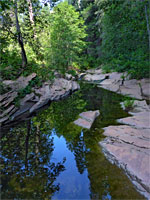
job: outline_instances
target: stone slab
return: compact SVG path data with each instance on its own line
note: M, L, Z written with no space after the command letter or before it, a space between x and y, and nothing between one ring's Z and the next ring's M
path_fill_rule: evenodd
M80 118L78 119L75 121L74 120L74 124L87 129L90 129L92 125L92 122L90 121L85 120L85 119Z
M98 117L100 114L99 110L95 110L97 111L89 111L80 113L80 115L79 116L88 121L92 122L93 123L96 117Z
M78 118L75 122L74 120L74 124L75 124L81 127L85 128L90 129L93 123L97 116L98 117L100 114L99 110L95 110L97 111L89 111L80 113L79 116L82 118Z
M111 126L104 128L104 132L103 134L108 137L110 137L114 139L114 141L119 141L124 143L134 145L132 146L137 146L141 148L146 148L150 150L150 130L148 129L137 129L133 127L125 125L122 125L118 126Z
M92 74L88 74L86 75L82 78L86 81L93 82L98 82L99 80L99 82L105 79L106 77L106 75L102 74L94 74L90 75Z
M141 128L145 129L148 128L149 130L150 126L150 112L140 112L134 115L135 116L125 118L119 119L117 121L123 124L124 124L136 127L137 128Z
M131 180L134 184L139 192L149 199L150 197L150 192L149 194L150 188L150 173L149 169L150 165L150 156L144 152L140 151L140 149L131 145L129 146L128 144L127 146L121 143L115 142L113 141L112 143L107 139L102 142L100 142L101 147L102 146L104 154L112 163L114 163L121 168L125 170L126 173ZM140 184L140 188L139 186Z

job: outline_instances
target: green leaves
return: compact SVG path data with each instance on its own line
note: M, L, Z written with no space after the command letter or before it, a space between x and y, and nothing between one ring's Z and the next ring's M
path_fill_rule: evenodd
M86 35L85 32L85 28L83 19L79 17L79 13L75 11L74 7L70 5L69 6L67 2L64 2L59 4L59 5L55 7L51 17L54 19L51 23L50 37L49 42L47 45L47 52L46 59L48 63L49 68L54 69L63 73L75 62L79 63L80 59L80 55L85 46L85 41L84 43L83 39Z
M144 13L144 7L147 1L128 1L124 0L120 1L111 0L113 1L106 0L101 1L97 1L97 5L99 6L99 10L98 15L101 9L103 10L103 14L99 15L99 18L101 18L101 24L99 25L102 30L102 47L101 45L102 53L102 58L105 64L105 68L108 68L110 65L110 69L122 72L123 71L128 71L132 77L137 78L148 77L149 71L149 66L148 64L149 60L148 37L146 25L146 19Z

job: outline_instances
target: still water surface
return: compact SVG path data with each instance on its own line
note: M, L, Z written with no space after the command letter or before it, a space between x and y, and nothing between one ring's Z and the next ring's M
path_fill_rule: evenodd
M108 200L115 199L144 199L134 188L132 184L124 174L122 170L108 162L104 156L98 143L100 140L104 139L102 128L109 125L117 125L116 119L128 116L128 114L122 110L119 104L124 98L111 92L89 85L82 84L80 90L69 97L58 102L54 102L45 110L40 112L32 118L25 121L17 126L10 129L1 140L1 182L1 199L50 199L55 200L63 199L67 200L74 199L78 200L83 199L87 200L92 199ZM73 121L78 118L79 113L90 110L96 110L100 110L100 115L96 120L90 130L83 129L73 124Z

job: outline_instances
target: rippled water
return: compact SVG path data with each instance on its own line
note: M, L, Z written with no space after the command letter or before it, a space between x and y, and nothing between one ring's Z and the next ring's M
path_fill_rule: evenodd
M81 90L67 98L58 102L54 102L45 110L40 112L34 117L26 120L17 126L10 129L1 140L1 147L1 199L50 199L54 200L58 199L74 199L78 200L83 199L100 199L104 200L117 199L144 199L134 188L134 187L125 175L122 170L108 162L105 158L98 143L100 140L104 139L102 127L117 124L116 119L129 115L121 109L119 103L124 98L116 94L90 85L82 84ZM83 129L73 124L73 121L78 118L79 113L90 110L96 110L99 109L101 114L96 120L90 130Z

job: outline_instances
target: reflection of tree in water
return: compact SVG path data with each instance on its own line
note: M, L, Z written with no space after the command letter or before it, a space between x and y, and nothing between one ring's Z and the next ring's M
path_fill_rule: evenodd
M2 138L2 146L3 146L1 155L2 173L2 199L50 199L55 191L59 190L59 186L54 184L55 179L64 168L63 163L53 164L49 160L53 150L53 140L49 137L53 128L55 128L58 137L62 135L66 140L67 145L69 149L74 155L79 173L82 174L87 170L90 183L89 187L91 199L100 199L104 200L114 198L125 199L129 199L131 193L134 199L141 199L134 192L133 188L127 179L118 168L108 163L100 149L98 143L101 139L103 137L101 128L111 124L111 125L116 124L115 119L127 115L118 106L120 97L118 98L115 94L94 88L90 89L88 85L88 90L86 88L76 93L69 98L56 103L52 103L50 107L32 119L31 123L27 122L28 129L27 131L26 123L24 126L12 129L6 136ZM80 127L75 126L72 122L78 117L79 113L87 110L100 109L101 115L94 123L91 130L84 130L84 135Z
M86 147L85 142L83 137L83 133L81 130L81 136L80 134L75 138L73 138L75 139L71 141L73 142L68 142L67 145L68 149L74 153L75 158L77 167L80 174L84 174L83 173L86 168L86 160L85 156L88 151L88 149Z
M35 120L25 123L25 124L12 129L1 139L1 153L0 157L1 161L1 199L8 199L41 199L50 198L54 192L59 190L59 185L55 185L54 182L56 178L64 169L63 162L55 164L50 162L50 157L52 153L53 149L53 139L49 139L49 135L46 131L41 133L42 124L41 124Z

